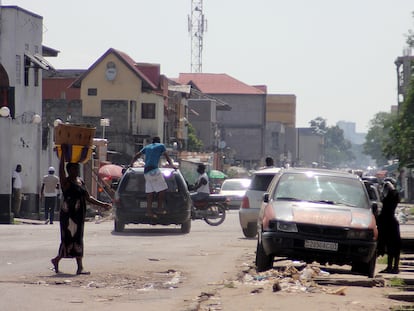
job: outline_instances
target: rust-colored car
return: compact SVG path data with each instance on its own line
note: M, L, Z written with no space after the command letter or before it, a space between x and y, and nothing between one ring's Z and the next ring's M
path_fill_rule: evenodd
M264 271L272 268L274 257L286 257L293 260L302 260L308 262L316 261L322 264L352 264L352 271L373 277L375 272L377 239L378 234L373 210L374 206L369 199L367 191L363 183L359 177L352 174L330 170L298 168L291 168L282 171L275 176L264 198L258 221L259 229L256 258L257 271Z

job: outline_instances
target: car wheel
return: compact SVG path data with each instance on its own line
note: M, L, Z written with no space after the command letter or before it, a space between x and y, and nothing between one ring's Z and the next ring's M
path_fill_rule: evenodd
M115 232L123 232L125 228L125 223L119 220L115 220L114 223L114 228Z
M256 258L256 268L257 272L262 272L271 269L273 266L274 257L266 255L262 245L259 241L259 238L257 243Z
M191 229L191 219L190 219L185 222L181 224L181 232L185 234L189 233Z
M257 234L257 224L255 223L248 223L247 228L242 228L243 234L248 238L252 238L256 236Z
M376 260L377 258L376 254L375 254L368 263L367 272L366 270L368 278L373 278L375 275Z

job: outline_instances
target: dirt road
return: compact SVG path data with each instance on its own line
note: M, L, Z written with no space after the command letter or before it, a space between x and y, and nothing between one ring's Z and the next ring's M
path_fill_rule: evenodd
M50 259L56 254L59 238L58 224L48 225L0 225L0 294L3 299L1 309L10 311L23 310L120 310L236 310L389 310L391 306L408 305L385 297L390 288L381 287L382 276L378 277L378 287L331 285L318 285L311 279L317 276L329 279L351 279L355 282L368 279L363 276L351 276L348 267L334 267L315 271L305 277L301 265L280 261L271 272L258 274L253 270L253 263L256 241L244 238L239 227L237 212L231 210L224 224L218 227L212 227L200 221L194 222L190 234L181 234L179 228L165 227L131 226L122 234L112 233L113 223L87 223L85 237L85 267L92 271L91 275L75 276L75 260L62 260L61 274L55 274L51 269Z

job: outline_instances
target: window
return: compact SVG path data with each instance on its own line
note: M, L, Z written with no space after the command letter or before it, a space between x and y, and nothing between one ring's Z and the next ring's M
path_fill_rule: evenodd
M136 123L136 101L130 101L130 112L129 110L130 118L129 122L130 124L129 129L130 133L134 134L134 132L133 130Z
M24 84L25 86L29 86L29 71L31 63L30 59L27 57L25 57L24 64Z
M21 84L21 57L20 55L16 55L16 84Z
M141 113L142 119L155 119L155 103L143 103L142 105L142 109Z
M272 150L278 150L279 148L279 133L277 132L272 132L271 135L271 146Z
M97 89L95 88L88 88L88 96L97 96Z
M39 68L35 67L37 68L34 68L34 86L39 86Z

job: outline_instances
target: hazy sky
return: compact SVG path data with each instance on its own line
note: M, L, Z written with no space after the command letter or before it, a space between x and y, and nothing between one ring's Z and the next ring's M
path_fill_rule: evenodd
M204 0L203 5L208 27L204 35L202 64L204 73L226 73L241 81L251 85L265 84L271 94L295 94L297 98L297 127L309 127L309 121L319 116L327 119L328 125L334 125L340 120L356 122L358 132L366 132L370 121L378 111L388 111L397 101L396 89L397 85L395 59L403 54L405 46L405 36L409 29L414 29L414 1L409 0ZM138 62L160 63L162 74L172 78L183 72L190 72L191 47L186 18L191 12L191 0L73 0L69 1L51 0L0 0L1 5L17 5L42 16L44 25L43 44L60 51L59 57L48 59L58 69L86 69L111 47L125 52Z

